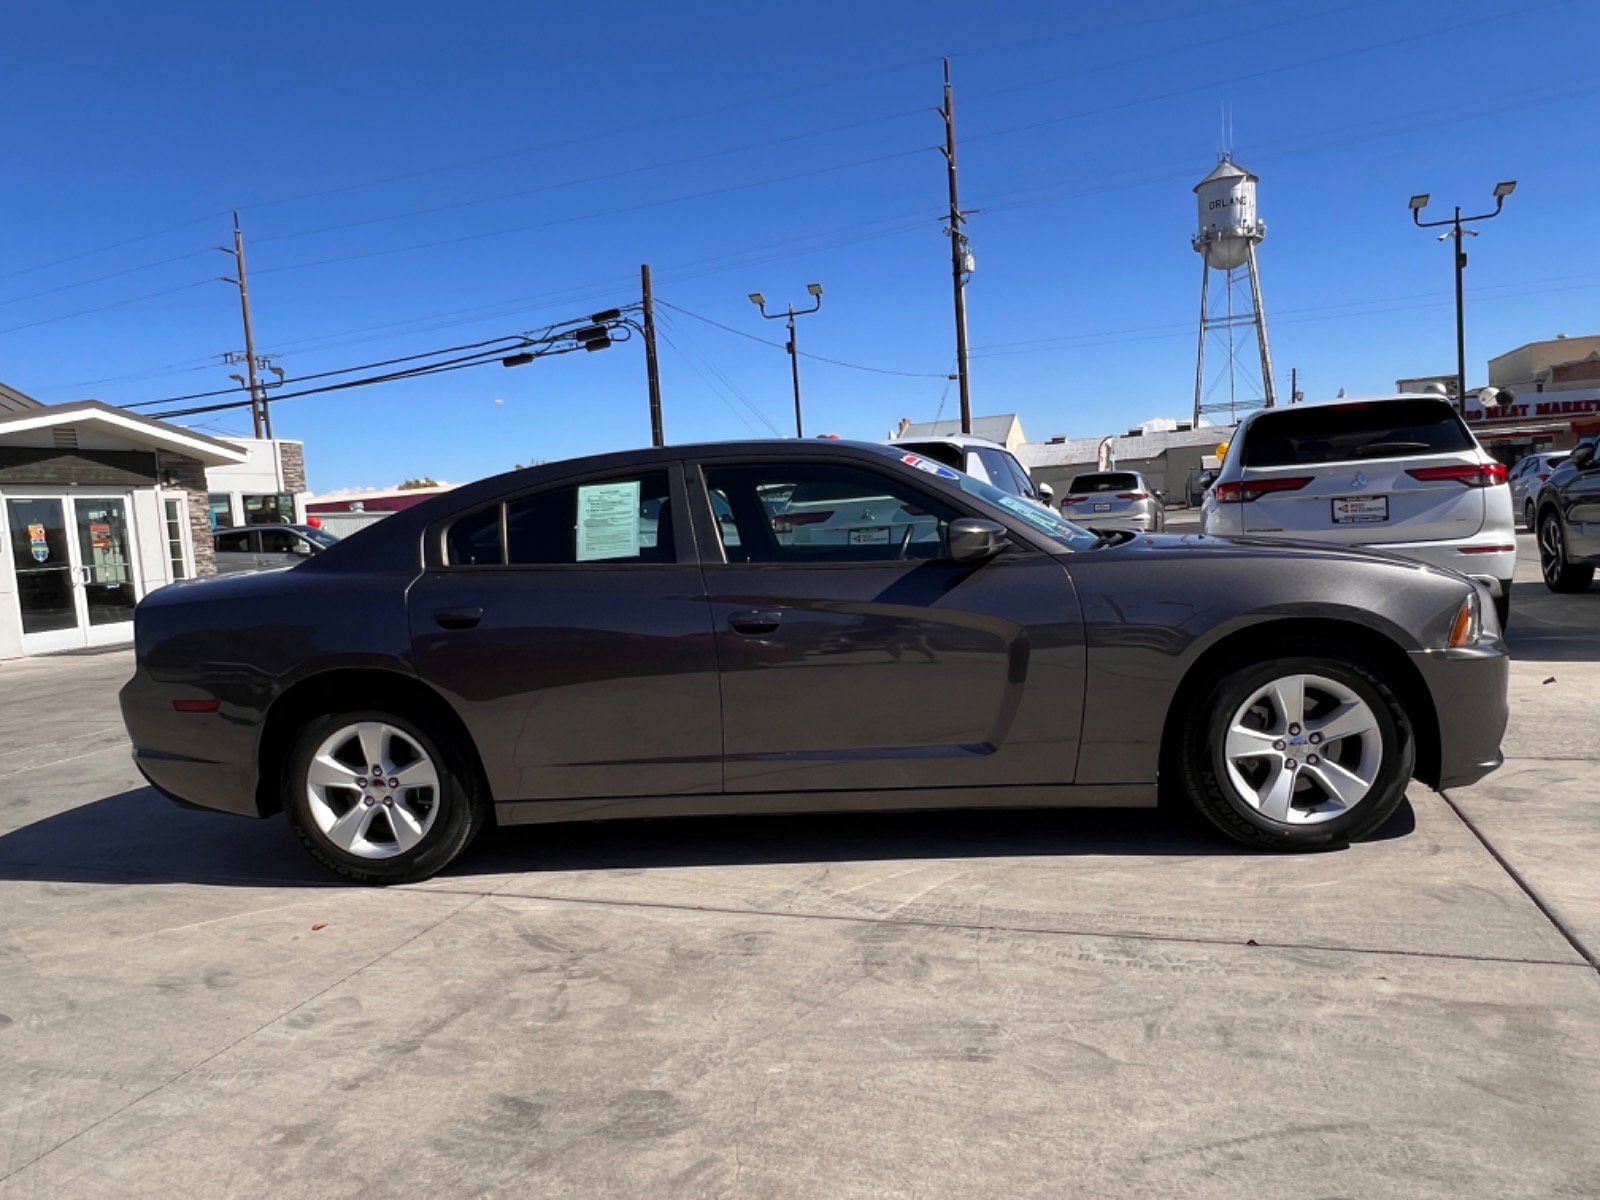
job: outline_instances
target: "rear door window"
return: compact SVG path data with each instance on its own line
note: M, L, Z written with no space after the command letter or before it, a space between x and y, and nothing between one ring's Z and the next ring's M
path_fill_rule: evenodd
M655 471L613 479L555 486L510 500L504 506L504 546L501 540L501 506L497 505L466 515L455 522L446 536L447 555L451 565L567 565L677 562L668 472Z
M1250 423L1242 451L1242 464L1247 467L1305 466L1333 462L1383 459L1468 451L1475 447L1471 434L1449 403L1432 400L1405 400L1281 409L1263 414Z
M222 533L215 534L215 550L220 553L252 553L249 540L252 536L250 532L241 530L236 532Z

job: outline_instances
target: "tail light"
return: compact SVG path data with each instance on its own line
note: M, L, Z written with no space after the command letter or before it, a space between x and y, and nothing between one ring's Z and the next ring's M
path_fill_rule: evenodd
M1210 490L1217 501L1224 503L1253 501L1269 493L1297 491L1312 482L1313 476L1298 477L1280 477L1215 483Z
M1548 480L1551 476L1551 472L1537 473L1537 479L1542 482Z
M834 516L834 510L820 510L778 515L773 520L774 531L778 533L791 532L795 527L822 523Z
M1469 487L1486 488L1505 482L1509 470L1503 463L1492 462L1483 464L1458 464L1408 469L1407 474L1420 481L1458 481Z
M1453 648L1470 645L1477 641L1481 630L1481 614L1478 594L1474 591L1464 599L1454 619L1448 641L1448 646Z
M1133 491L1135 492L1118 493L1116 498L1124 500L1142 500L1150 498L1147 492L1140 491Z
M1083 503L1088 499L1087 495L1068 495L1062 499L1062 504L1072 504Z

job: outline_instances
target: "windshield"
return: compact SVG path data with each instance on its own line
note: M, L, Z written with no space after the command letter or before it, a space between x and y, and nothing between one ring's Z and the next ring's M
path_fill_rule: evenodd
M1139 487L1138 477L1131 473L1120 472L1118 473L1105 473L1083 474L1075 477L1068 491L1074 493L1097 493L1131 491Z
M1366 458L1378 459L1474 450L1473 436L1447 401L1432 399L1408 399L1269 410L1249 424L1243 447L1242 463L1245 467L1304 466Z
M306 528L300 531L304 537L321 548L328 548L335 544L339 538L323 530L315 528Z

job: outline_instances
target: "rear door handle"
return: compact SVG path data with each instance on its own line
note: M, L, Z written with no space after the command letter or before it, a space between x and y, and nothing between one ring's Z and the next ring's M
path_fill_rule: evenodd
M729 624L735 630L746 635L756 635L770 633L776 630L781 623L782 613L776 610L751 610L734 613L729 618Z
M481 621L483 613L481 607L437 608L433 614L435 622L442 628L449 630L461 630L473 628Z

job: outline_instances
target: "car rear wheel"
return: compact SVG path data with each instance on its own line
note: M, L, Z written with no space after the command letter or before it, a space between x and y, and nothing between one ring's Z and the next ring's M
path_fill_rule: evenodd
M1536 527L1536 519L1533 501L1530 497L1525 505L1524 514L1524 524L1526 529L1531 532L1535 531Z
M1595 569L1593 565L1574 565L1568 559L1564 533L1558 514L1552 511L1546 513L1539 527L1538 540L1542 576L1548 589L1557 593L1577 593L1587 591L1593 580Z
M1274 849L1301 849L1360 840L1383 824L1398 807L1415 766L1415 747L1408 716L1379 671L1337 647L1273 659L1235 668L1219 677L1189 710L1183 724L1180 773L1186 793L1203 815L1221 830L1246 845Z
M477 795L461 754L448 738L426 732L419 723L400 713L373 710L322 715L310 721L299 734L285 777L284 808L297 835L313 856L332 870L356 882L374 885L413 882L430 877L454 860L485 822L486 808Z

